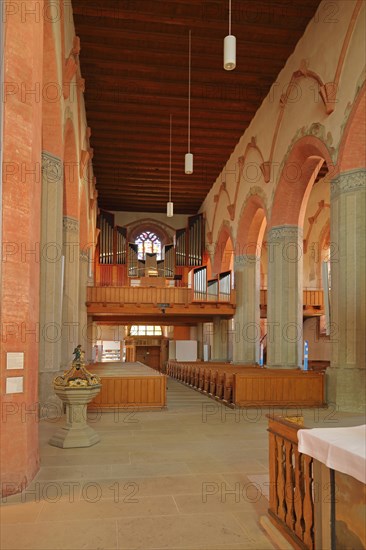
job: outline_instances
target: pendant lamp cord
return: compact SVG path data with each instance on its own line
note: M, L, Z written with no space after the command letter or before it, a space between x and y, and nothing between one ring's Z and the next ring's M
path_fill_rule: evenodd
M191 29L189 32L189 79L188 100L188 153L190 153L190 144L191 124Z
M171 183L172 175L171 177L172 169L172 116L170 113L170 140L169 159L169 202L171 202Z
M229 0L229 35L231 35L231 0Z

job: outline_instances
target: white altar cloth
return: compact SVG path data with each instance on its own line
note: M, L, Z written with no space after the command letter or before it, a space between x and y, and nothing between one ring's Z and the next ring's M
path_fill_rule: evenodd
M298 430L298 448L299 452L309 455L332 469L349 475L366 484L366 425L359 426L336 428L322 428L304 429Z

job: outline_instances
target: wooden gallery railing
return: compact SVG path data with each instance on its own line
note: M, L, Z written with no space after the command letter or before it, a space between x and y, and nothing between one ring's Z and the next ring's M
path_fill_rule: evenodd
M321 310L325 309L324 308L324 295L323 290L303 290L303 305L305 309L309 308L313 308ZM261 307L266 307L268 302L268 289L260 289L260 303Z
M305 427L299 422L302 417L294 417L293 420L278 416L268 415L269 421L269 470L270 500L268 513L273 523L290 542L300 549L314 549L314 496L313 459L307 455L298 452L297 430Z
M87 287L87 303L99 302L104 303L129 304L143 304L150 303L155 304L160 303L183 304L189 304L192 300L192 290L188 288L160 287L124 287Z

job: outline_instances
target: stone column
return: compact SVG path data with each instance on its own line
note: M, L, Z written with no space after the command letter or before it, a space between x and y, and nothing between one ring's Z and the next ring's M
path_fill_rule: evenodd
M62 350L61 363L63 368L69 365L73 358L72 354L74 349L78 344L79 330L79 223L77 219L71 217L63 216L63 244L64 266L64 276L62 314Z
M343 411L363 411L365 407L366 367L366 280L366 169L359 169L340 174L331 184L331 297L330 301L332 354L331 366L327 374L328 401L335 403Z
M260 257L253 255L244 255L235 257L235 277L236 299L236 311L234 319L233 344L233 361L248 364L259 362L260 332Z
M48 411L47 403L58 401L54 393L52 382L56 374L60 370L61 358L61 343L62 327L61 323L62 283L62 219L63 197L63 167L62 160L43 150L42 155L42 194L41 217L41 236L40 299L40 327L39 360L39 400L42 405L41 411Z
M212 355L210 359L218 361L227 361L228 357L228 321L219 317L215 317L213 321L213 336Z
M86 353L86 361L88 362L91 358L91 346L89 346L88 325L88 320L86 303L88 280L88 252L80 249L79 262L79 318L78 337L78 341Z
M299 226L285 225L271 228L268 234L268 293L267 316L268 320L267 331L267 366L275 368L296 368L302 365L302 326L303 322L302 305L303 299L302 295L303 275L303 235L302 230Z
M203 360L203 342L204 338L203 331L203 323L198 323L197 326L197 347L198 359Z

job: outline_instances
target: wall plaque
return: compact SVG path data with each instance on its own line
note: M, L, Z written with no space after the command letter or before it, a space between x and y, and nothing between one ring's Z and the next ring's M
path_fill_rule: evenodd
M20 377L7 377L6 380L6 394L24 393L23 392L23 385L24 377L22 376Z
M24 353L22 352L8 352L7 355L7 364L6 368L9 370L13 370L24 369Z

